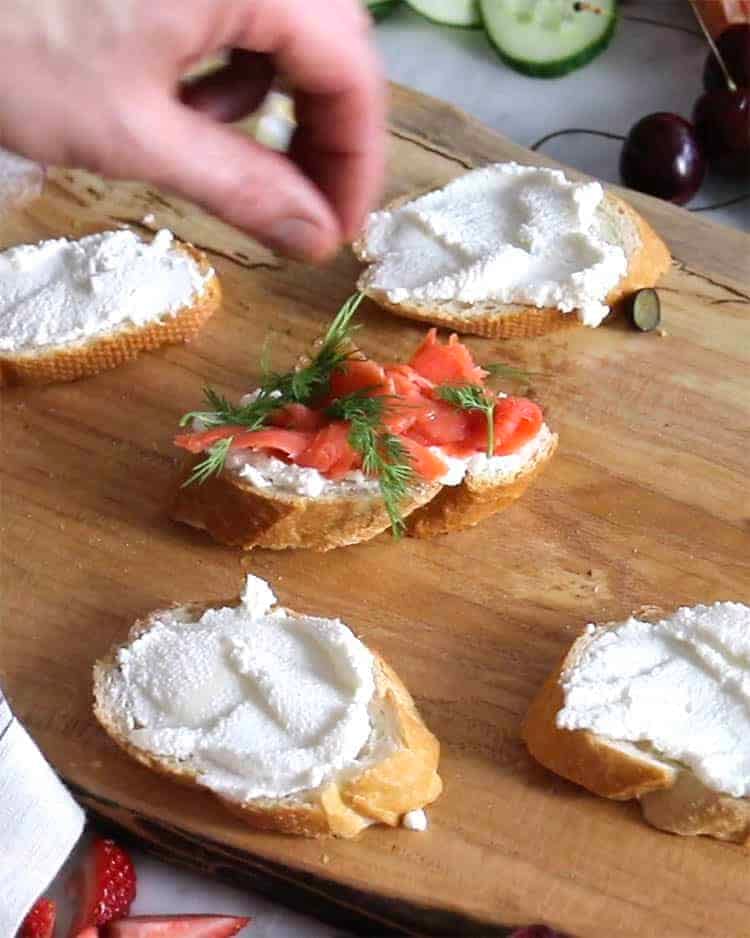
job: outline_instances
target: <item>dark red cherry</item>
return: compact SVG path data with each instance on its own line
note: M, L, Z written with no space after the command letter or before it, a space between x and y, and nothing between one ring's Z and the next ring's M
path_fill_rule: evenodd
M627 136L621 153L620 172L622 180L628 187L680 204L688 202L699 189L705 174L705 160L698 145L692 124L675 114L661 112L645 116L633 126Z
M725 89L704 93L697 101L694 111L695 132L700 145L711 167L721 174L736 176L750 176L750 89L740 89L734 92Z
M750 88L750 23L740 23L731 26L722 32L717 41L718 50L732 78L738 87ZM703 78L705 90L727 90L726 79L714 53L710 52L706 61Z

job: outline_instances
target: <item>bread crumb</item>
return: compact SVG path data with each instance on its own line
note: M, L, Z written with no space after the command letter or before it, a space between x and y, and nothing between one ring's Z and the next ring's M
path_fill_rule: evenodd
M149 226L154 225L156 220L154 213L147 213L142 219L142 224Z
M667 330L663 328L659 328L656 333L661 337L667 337L669 334Z
M321 857L321 862L325 865L326 865L330 862L330 858L328 854L323 854Z

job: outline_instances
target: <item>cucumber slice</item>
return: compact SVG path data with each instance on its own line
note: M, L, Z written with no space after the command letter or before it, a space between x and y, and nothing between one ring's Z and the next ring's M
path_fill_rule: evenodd
M401 0L365 0L366 5L375 21L379 21L392 12L399 4Z
M617 21L617 0L591 0L587 2L574 2L570 0L479 0L480 10L487 35L502 59L517 71L536 77L557 77L568 73L588 63L607 47L614 33Z
M438 24L473 28L481 25L478 0L407 0L408 5L420 14Z

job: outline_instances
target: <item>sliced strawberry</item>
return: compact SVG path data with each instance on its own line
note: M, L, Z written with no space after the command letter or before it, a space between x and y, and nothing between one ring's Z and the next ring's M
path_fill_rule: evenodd
M448 468L445 462L427 448L414 440L401 436L401 441L408 453L412 470L415 474L425 481L433 481L444 475Z
M314 468L333 479L332 469L339 478L355 465L358 459L357 454L349 443L350 425L347 421L334 421L316 433L305 450L294 461L301 466Z
M132 861L126 852L111 840L97 838L91 845L82 865L78 882L78 907L69 934L71 938L87 927L103 925L113 919L127 915L136 894L136 874Z
M325 414L319 410L315 410L300 403L290 403L270 414L269 422L275 426L300 431L315 431L321 428L326 422Z
M103 938L232 938L250 922L250 918L209 915L194 915L164 916L136 916L111 923L104 931Z
M36 903L24 920L18 938L53 938L56 918L56 905L54 901L47 898L41 898Z
M410 362L411 367L421 375L435 384L482 384L487 374L482 368L476 365L468 348L460 342L456 333L450 335L447 345L440 344L437 337L437 331L434 327L428 333L425 339L413 356Z
M359 391L367 391L374 394L385 393L387 388L385 371L380 365L369 359L353 359L346 362L332 374L330 385L330 396L334 399Z

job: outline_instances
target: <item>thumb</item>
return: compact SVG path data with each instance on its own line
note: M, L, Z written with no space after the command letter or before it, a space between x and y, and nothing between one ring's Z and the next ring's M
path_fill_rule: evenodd
M169 106L155 117L152 132L143 135L146 140L132 170L140 177L167 188L192 201L253 236L266 246L297 259L322 262L335 252L341 240L340 227L330 206L318 188L284 155L265 148L237 129L221 124L176 102L170 102Z

